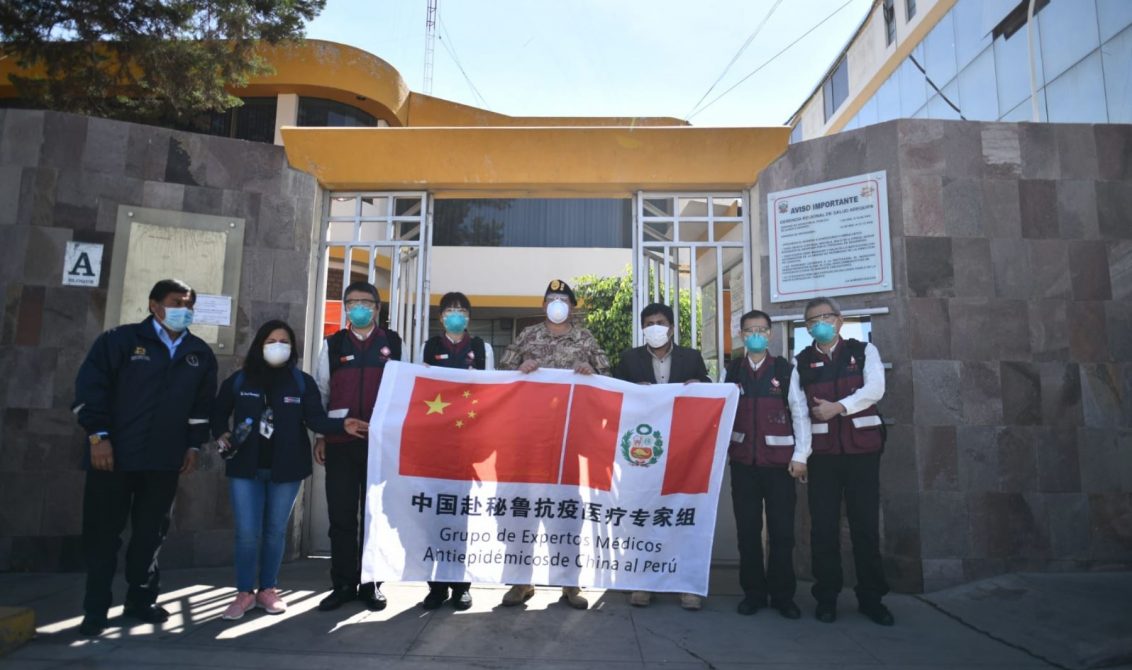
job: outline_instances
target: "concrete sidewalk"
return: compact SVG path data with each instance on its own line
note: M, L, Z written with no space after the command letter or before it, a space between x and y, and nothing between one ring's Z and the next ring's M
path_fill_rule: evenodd
M800 585L798 601L805 614L801 621L788 621L765 609L750 618L737 615L733 570L712 577L724 595L712 595L701 612L682 611L675 596L661 596L648 608L629 607L624 593L590 590L591 611L575 611L557 602L559 589L543 589L523 608L499 608L503 587L474 587L475 607L459 614L446 607L430 614L418 606L427 589L423 584L391 584L383 589L391 603L383 613L368 613L355 603L328 614L315 609L327 584L327 562L313 558L284 566L281 581L291 610L277 617L255 611L236 623L218 619L233 595L230 568L165 571L162 603L174 616L159 628L116 618L101 639L78 638L83 577L76 574L0 574L0 605L24 605L36 610L38 637L0 661L5 669L72 667L153 668L264 668L311 670L315 668L584 668L588 667L635 668L867 668L871 667L968 668L1116 667L1114 662L1132 663L1132 573L1021 575L998 578L926 596L893 595L886 599L898 622L893 628L878 627L857 613L851 593L842 599L839 620L830 626L815 621L807 584Z

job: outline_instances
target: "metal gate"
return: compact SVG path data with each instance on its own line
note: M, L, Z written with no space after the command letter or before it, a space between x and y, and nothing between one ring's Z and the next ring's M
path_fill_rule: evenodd
M353 281L366 280L377 287L383 303L380 325L401 334L403 342L402 360L420 362L428 330L429 308L428 260L432 238L432 200L426 192L332 192L326 197L320 242L320 277L316 327L308 347L308 357L313 368L323 338L346 325L342 302L342 290ZM305 498L305 554L329 553L328 520L326 511L324 469L316 468Z
M746 193L657 193L637 192L635 199L633 227L634 316L650 302L661 302L672 307L676 318L675 329L677 342L701 350L711 378L720 380L731 349L738 347L738 316L751 309L751 281L750 236ZM633 337L635 345L643 343L639 318L634 318Z

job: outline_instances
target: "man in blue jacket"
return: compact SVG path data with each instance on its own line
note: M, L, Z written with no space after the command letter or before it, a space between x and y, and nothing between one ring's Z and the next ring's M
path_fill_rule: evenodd
M119 326L98 336L78 372L73 410L88 436L90 446L83 457L87 473L83 505L83 543L87 572L81 635L96 636L106 627L118 552L127 519L131 521L131 535L126 554L125 573L128 587L123 614L152 624L167 621L168 613L155 602L160 588L157 555L168 528L179 475L194 470L198 446L208 440L208 422L217 379L217 362L206 342L188 332L197 293L181 280L168 279L157 282L149 294L149 316L142 323Z

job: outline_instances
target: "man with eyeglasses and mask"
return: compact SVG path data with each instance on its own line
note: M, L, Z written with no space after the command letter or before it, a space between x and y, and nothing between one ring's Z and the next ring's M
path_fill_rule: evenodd
M808 409L795 367L786 359L769 352L772 337L771 318L764 311L752 310L739 318L745 355L730 362L727 368L725 382L739 385L741 393L729 448L732 496L740 558L740 586L745 593L736 610L743 615L753 615L768 604L786 619L799 619L801 614L794 600L796 580L793 564L796 480L805 481L810 450L810 426ZM768 553L765 568L762 538L764 506L768 540Z
M841 339L839 335L843 322L838 304L830 298L820 297L808 302L804 311L805 325L814 342L796 356L800 381L809 406L812 438L812 454L809 460L808 492L811 520L812 569L815 582L811 591L817 602L816 619L831 624L837 617L836 603L843 584L839 541L841 508L843 499L849 524L857 580L856 593L859 611L878 625L892 626L895 618L881 600L889 589L883 569L879 547L879 463L884 444L883 421L875 405L885 393L885 371L876 346L853 339Z
M641 324L645 345L623 351L613 377L629 382L639 384L711 382L700 351L674 343L674 314L672 308L660 303L651 303L641 311ZM688 610L698 610L702 608L702 598L698 595L685 593L680 596L681 607ZM633 591L629 597L630 605L644 607L650 604L652 593L645 591Z
M348 327L325 339L314 375L329 417L370 420L385 365L390 360L401 360L402 341L398 333L378 326L381 302L376 286L364 281L350 283L344 291L343 306L348 318ZM314 447L314 459L326 469L325 489L330 526L332 591L318 604L321 611L335 610L347 602L358 599L372 612L386 608L386 599L380 589L381 583L361 584L361 554L363 547L364 521L367 483L368 441L347 435L318 437Z
M573 291L567 283L556 278L549 283L544 293L543 310L546 318L543 322L525 328L506 350L498 365L501 370L517 370L528 374L542 367L548 368L571 369L580 374L608 374L610 367L607 357L597 340L588 330L572 323L570 316L578 304ZM536 591L532 585L515 585L503 596L503 606L516 606L530 599ZM575 609L587 609L588 603L577 587L563 587L562 599Z
M124 616L158 625L170 616L156 601L159 590L158 554L168 528L179 476L194 470L199 446L209 440L208 423L217 381L217 360L207 344L189 331L197 293L181 280L167 279L156 282L149 295L149 315L142 323L122 325L98 336L78 371L73 410L91 445L82 458L87 469L83 505L82 538L87 572L83 619L79 631L82 636L97 636L105 630L122 533L129 519L131 533L125 556L125 576L129 587L125 599Z

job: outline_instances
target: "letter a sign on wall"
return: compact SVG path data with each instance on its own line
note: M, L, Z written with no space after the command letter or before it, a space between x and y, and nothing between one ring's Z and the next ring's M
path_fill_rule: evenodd
M67 242L65 251L62 284L66 285L77 286L98 287L100 279L103 249L103 244L72 242Z

